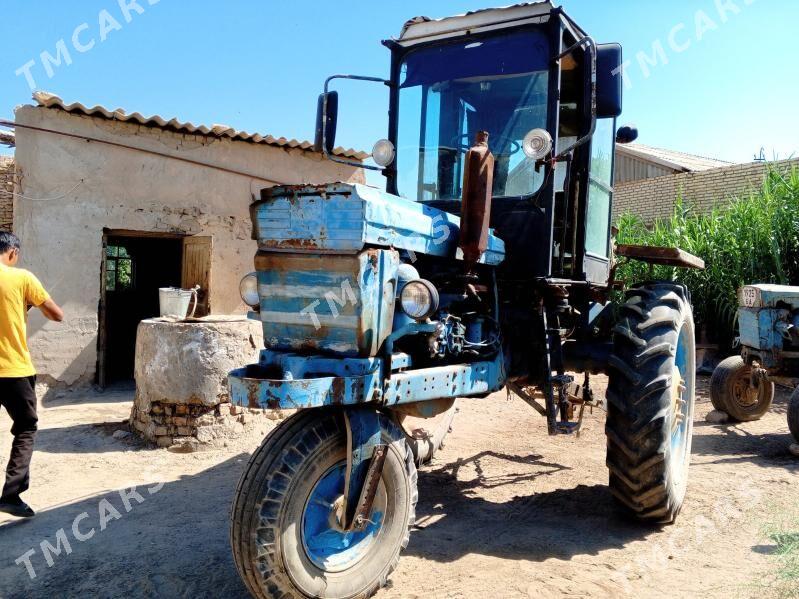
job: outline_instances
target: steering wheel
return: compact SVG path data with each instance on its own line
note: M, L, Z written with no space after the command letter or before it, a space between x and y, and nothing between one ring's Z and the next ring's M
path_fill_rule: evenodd
M489 134L489 148L491 149L492 145L491 141L508 142L507 144L500 143L499 145L510 145L510 150L507 154L508 156L512 156L522 149L521 142L518 141L509 137L499 136L492 138ZM459 151L466 152L471 148L471 145L464 145L463 139L472 137L469 133L453 136L450 142L452 146L457 147Z

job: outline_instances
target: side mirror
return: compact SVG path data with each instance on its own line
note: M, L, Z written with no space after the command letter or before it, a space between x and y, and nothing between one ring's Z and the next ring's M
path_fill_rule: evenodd
M620 44L597 44L596 103L597 118L614 118L620 116L622 112L623 80L622 65L622 48Z
M335 144L338 110L338 92L333 91L321 94L318 99L314 149L318 152L323 152L328 155L332 154Z
M637 127L634 125L622 125L618 130L616 136L616 143L621 144L628 144L634 142L638 137L639 133Z

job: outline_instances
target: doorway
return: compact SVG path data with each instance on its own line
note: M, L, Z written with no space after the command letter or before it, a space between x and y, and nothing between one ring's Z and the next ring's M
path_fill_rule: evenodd
M159 234L117 230L105 232L103 239L103 260L101 272L101 297L99 309L99 319L97 384L101 387L133 379L134 371L136 336L138 325L142 320L159 316L159 287L178 287L189 288L200 284L199 302L195 316L203 316L210 313L209 297L211 248L210 237L192 237L175 234Z
M101 339L104 343L98 380L101 387L116 382L133 379L136 331L140 321L159 315L158 287L181 286L182 238L147 237L106 235L104 240L103 289L103 318L101 322Z

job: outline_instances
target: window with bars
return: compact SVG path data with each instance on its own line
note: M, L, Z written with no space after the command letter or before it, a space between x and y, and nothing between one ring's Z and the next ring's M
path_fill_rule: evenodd
M114 246L108 245L106 249L105 280L106 291L122 291L133 290L135 287L135 270L133 261L126 248L122 246Z

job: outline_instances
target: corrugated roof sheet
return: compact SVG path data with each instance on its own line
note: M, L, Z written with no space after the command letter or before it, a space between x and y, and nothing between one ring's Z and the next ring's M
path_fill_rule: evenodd
M617 145L617 151L623 153L672 168L677 171L700 171L723 167L734 164L730 162L676 151L653 147L637 143L622 145Z
M157 127L174 131L192 134L196 134L264 144L280 147L298 148L302 150L313 151L313 143L282 137L277 138L269 134L249 133L226 125L216 124L210 126L202 125L196 125L173 118L168 120L158 115L145 116L137 112L130 113L120 108L111 110L99 105L90 107L78 102L67 104L57 95L43 91L33 93L33 98L39 106L64 110L68 112L126 122L133 122L141 125ZM359 160L363 160L368 157L368 153L350 148L338 147L333 150L336 155Z
M413 36L413 30L419 30L418 36L424 37L448 32L448 25L469 21L469 26L486 25L496 21L489 16L497 14L497 21L502 19L498 16L507 13L514 13L517 18L542 15L553 9L552 0L538 0L531 2L524 2L512 5L473 10L464 13L441 18L433 18L426 16L419 16L409 19L403 26L398 41L405 40Z
M0 145L5 145L11 147L15 147L15 133L12 131L8 131L0 130Z

